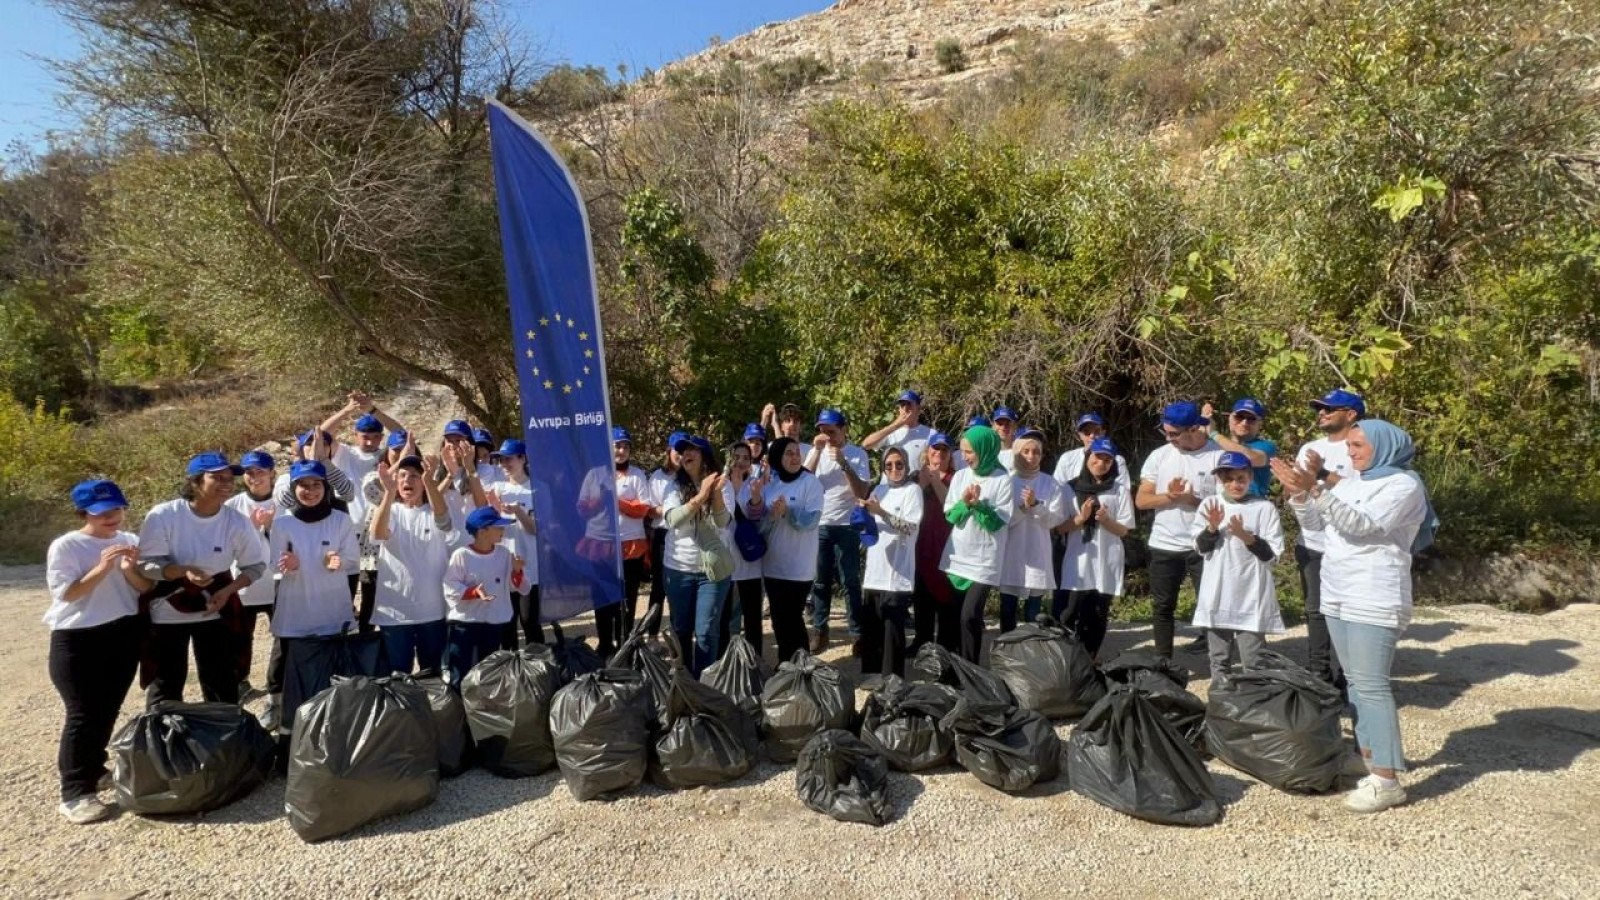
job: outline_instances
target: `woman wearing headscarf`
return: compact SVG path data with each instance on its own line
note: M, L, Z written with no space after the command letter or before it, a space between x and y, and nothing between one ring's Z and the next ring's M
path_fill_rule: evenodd
M872 517L878 532L874 538L864 533L862 542L869 542L863 584L865 595L862 610L862 673L904 676L905 634L908 601L915 581L916 539L924 512L922 487L910 476L909 455L898 446L887 449L882 456L882 479L861 505Z
M909 651L913 657L925 643L935 642L953 653L959 649L960 596L941 567L952 526L944 516L925 514L918 532L915 553L915 575L912 601L915 639ZM956 471L954 446L948 436L941 432L934 432L929 437L915 477L922 491L924 510L943 511L950 484Z
M1101 437L1091 440L1079 471L1064 485L1065 518L1055 531L1067 536L1053 616L1070 628L1097 659L1104 640L1112 598L1122 595L1124 578L1124 536L1136 525L1130 490L1121 470L1117 448L1109 439Z
M738 629L759 655L762 648L762 629L761 614L763 599L761 558L747 559L740 550L737 539L737 529L758 528L757 524L743 510L742 501L748 494L751 483L762 476L765 466L759 455L752 452L752 446L765 447L765 441L738 442L728 448L727 480L735 498L739 498L734 507L735 539L733 546L735 566L729 602L725 604L719 646L726 648L731 634Z
M1043 433L1033 428L1023 428L1013 442L1010 468L1014 476L1014 489L1017 494L1017 513L1011 520L1001 575L1000 631L1004 633L1016 628L1018 605L1023 604L1024 622L1036 619L1042 610L1043 599L1057 588L1050 533L1065 516L1061 489L1053 477L1041 470L1044 452Z
M767 461L771 477L749 481L740 502L747 516L761 521L768 548L762 559L763 582L768 599L778 662L788 660L808 643L803 608L814 583L818 554L820 520L823 502L823 488L815 475L803 467L802 445L787 437L780 437L769 445Z
M961 439L961 452L968 465L953 476L944 505L945 517L952 526L944 570L957 590L964 592L961 611L961 656L974 663L980 662L984 629L984 606L989 592L999 585L1008 536L1008 526L1017 509L1012 475L999 463L1000 439L994 430L985 426L968 427Z
M1371 772L1347 798L1346 805L1356 812L1377 812L1405 802L1406 796L1397 779L1405 764L1390 676L1396 642L1410 621L1412 610L1412 556L1430 544L1436 524L1422 480L1411 468L1416 449L1408 433L1390 423L1369 418L1350 430L1346 439L1351 461L1362 477L1337 480L1331 487L1318 484L1316 475L1274 458L1271 467L1288 492L1290 506L1305 527L1321 529L1327 542L1322 565L1322 607L1337 655L1345 669L1357 715L1356 740Z

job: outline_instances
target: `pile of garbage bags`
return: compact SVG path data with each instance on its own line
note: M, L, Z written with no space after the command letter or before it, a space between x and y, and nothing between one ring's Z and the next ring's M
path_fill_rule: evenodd
M762 717L761 724L768 756L776 763L793 763L812 736L829 729L853 730L855 717L854 688L840 670L823 662L804 650L797 650L792 661L782 663L772 678L765 684L761 700Z
M1066 763L1073 791L1121 813L1160 824L1193 826L1215 824L1223 814L1211 777L1191 744L1165 719L1147 695L1127 685L1118 685L1081 719L1066 743Z
M128 722L112 739L113 777L118 806L131 812L146 815L194 814L216 809L248 794L271 775L277 744L252 715L229 703L167 703Z
M696 680L680 666L673 673L663 717L666 724L655 741L650 773L653 782L667 789L681 789L725 783L741 777L755 765L761 747L756 720L741 703L711 684Z

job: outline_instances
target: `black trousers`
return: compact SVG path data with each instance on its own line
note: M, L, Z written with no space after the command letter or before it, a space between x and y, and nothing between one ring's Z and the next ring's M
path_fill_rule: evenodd
M513 617L503 627L501 642L501 649L516 650L519 646L518 628L521 628L523 641L528 645L545 643L540 617L540 601L538 585L530 585L522 593L512 592Z
M763 630L761 616L764 595L760 577L733 582L729 601L724 603L720 632L720 647L727 648L730 638L733 611L737 602L742 618L742 634L759 655L763 648Z
M779 663L791 660L795 652L807 646L807 631L805 621L805 606L814 582L766 578L764 584L770 609L772 628L777 649Z
M864 675L879 674L904 676L906 648L905 636L910 598L910 593L867 591L861 609L861 670Z
M909 653L914 656L923 644L934 643L952 652L958 652L960 645L960 620L961 606L960 602L940 603L928 589L922 574L918 573L911 599L913 620L914 637ZM943 572L935 572L932 577L946 578Z
M1194 586L1198 591L1203 565L1203 557L1196 551L1173 551L1151 548L1148 572L1152 598L1153 630L1156 653L1168 659L1172 658L1175 624L1174 620L1180 587L1186 576L1192 579Z
M650 606L660 606L665 610L665 585L666 569L664 561L666 528L652 528L650 534L651 583L650 592ZM660 619L651 624L648 634L653 637L660 636Z
M967 660L976 664L980 663L985 627L985 607L988 596L993 587L979 583L973 583L965 593L960 609L960 654Z
M1092 655L1097 657L1107 632L1110 607L1113 600L1112 595L1086 590L1057 591L1052 614L1061 623L1072 630Z
M198 677L204 701L237 704L239 699L231 631L221 619L200 622L171 624L152 624L150 637L151 659L154 665L153 675L146 689L146 709L152 709L162 702L181 702L188 673L189 650L192 644Z
M1326 619L1320 608L1320 575L1323 553L1297 544L1294 551L1302 588L1307 619L1308 637L1308 668L1310 672L1327 682L1343 689L1345 684L1344 674L1331 641Z
M352 592L358 597L357 610L358 627L360 631L365 632L372 630L371 619L375 606L375 595L377 576L376 570L361 570L357 576L352 576L357 580L352 586Z
M141 616L128 616L91 628L52 630L47 664L50 678L66 709L58 749L58 767L61 799L65 802L95 794L98 781L106 773L107 749L121 706L134 679L146 622Z
M646 575L644 557L623 560L623 594L620 602L597 608L595 614L598 647L600 655L610 657L631 632L636 620L637 597Z
M253 666L254 635L258 618L264 614L270 622L273 607L269 604L258 606L240 606L233 615L233 619L229 624L233 644L234 662L237 680L242 682L247 680Z

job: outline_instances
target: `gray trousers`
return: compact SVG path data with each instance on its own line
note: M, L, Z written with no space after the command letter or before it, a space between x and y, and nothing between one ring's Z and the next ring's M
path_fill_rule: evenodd
M1247 668L1253 665L1259 652L1265 648L1266 642L1263 635L1256 633L1224 629L1207 629L1207 644L1213 682L1228 670L1233 648L1237 647L1241 664Z

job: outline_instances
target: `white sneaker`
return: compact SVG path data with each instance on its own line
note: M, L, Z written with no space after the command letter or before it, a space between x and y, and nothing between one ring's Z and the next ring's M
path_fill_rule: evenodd
M1350 810L1360 813L1376 813L1404 803L1407 798L1405 791L1397 785L1391 788L1382 786L1377 776L1370 775L1361 781L1353 791L1347 795L1345 804Z
M105 819L114 814L115 808L99 800L96 796L88 795L60 804L59 812L73 824L87 824Z

